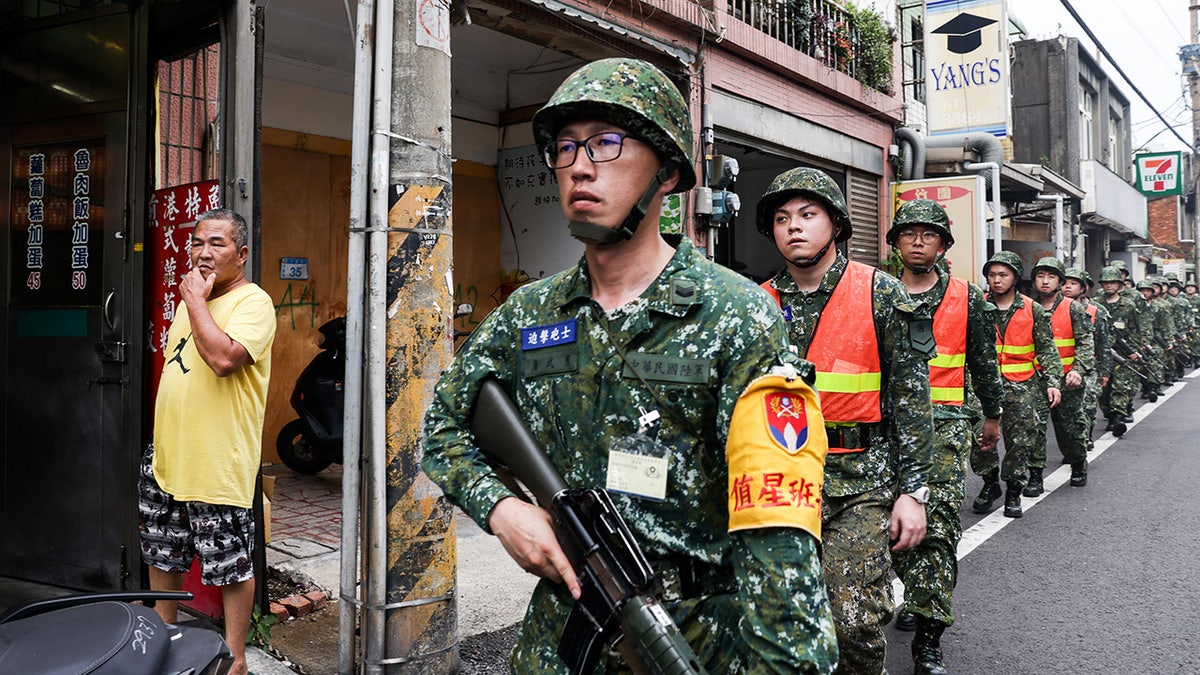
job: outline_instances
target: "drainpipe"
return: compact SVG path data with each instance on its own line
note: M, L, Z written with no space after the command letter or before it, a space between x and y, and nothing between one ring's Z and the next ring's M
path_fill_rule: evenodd
M902 163L901 172L901 180L919 180L925 178L926 156L925 138L918 132L906 127L901 127L895 130L895 136L901 148Z
M979 172L986 170L990 170L989 174L985 174L985 183L990 183L993 218L993 255L1002 250L1001 213L1000 184L1000 164L996 162L966 162L962 165L965 170ZM983 235L986 240L986 228L984 228Z
M374 0L359 0L355 38L355 68L348 247L347 308L342 498L342 537L340 551L340 589L338 675L352 675L356 672L354 643L359 604L358 585L359 520L361 467L363 351L364 278L366 258L365 224L367 217L368 172L371 115L372 49Z
M1051 201L1055 202L1055 257L1061 261L1065 261L1064 254L1064 220L1063 195L1059 194L1038 194L1036 198L1039 201ZM1073 265L1075 256L1072 250L1070 264Z
M366 532L366 544L363 548L366 570L363 630L364 674L382 675L386 640L385 608L387 596L386 422L386 336L387 322L386 293L387 283L390 147L394 24L396 19L393 0L380 0L376 5L373 74L372 118L370 128L370 154L369 219L367 249L367 283L363 298L366 307L365 400L364 405L365 492L368 504L363 517L363 527Z

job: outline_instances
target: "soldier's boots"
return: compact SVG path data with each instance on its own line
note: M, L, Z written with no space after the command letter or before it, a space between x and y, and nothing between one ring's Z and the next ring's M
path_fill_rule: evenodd
M1031 467L1029 470L1029 479L1021 494L1027 497L1038 497L1044 492L1043 475L1043 469Z
M1008 481L1005 497L1004 516L1010 518L1021 518L1023 514L1022 505L1021 501L1023 488L1018 481Z
M1115 415L1109 418L1106 430L1113 433L1114 437L1122 437L1127 430L1127 426L1123 416L1119 415Z
M990 512L993 508L993 504L1002 494L999 477L999 469L994 469L983 476L984 482L983 488L975 500L972 507L974 512L982 514Z
M911 647L914 663L914 675L946 675L940 644L940 639L946 627L940 622L923 617L917 617L917 628Z
M1079 487L1086 486L1087 482L1087 469L1086 462L1072 463L1072 470L1070 480L1070 485L1073 487Z
M894 627L898 630L907 632L911 632L916 630L918 623L918 616L906 610L902 610L898 614L894 623Z

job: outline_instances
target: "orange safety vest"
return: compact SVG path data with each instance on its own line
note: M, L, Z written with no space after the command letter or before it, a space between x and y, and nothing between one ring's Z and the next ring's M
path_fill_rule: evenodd
M1096 320L1097 312L1097 308L1095 304L1090 302L1083 306L1088 314L1091 322L1094 326Z
M1059 352L1062 363L1064 374L1072 371L1075 358L1075 337L1070 312L1070 307L1073 300L1063 298L1056 307L1051 317L1051 324L1055 345Z
M1013 314L1002 336L997 326L997 350L1001 374L1010 381L1019 382L1030 380L1034 373L1034 361L1036 356L1033 333L1034 323L1032 307L1033 299L1020 293L1024 305Z
M882 369L874 323L873 304L874 268L849 260L847 267L824 308L805 357L814 364L816 371L816 388L820 395L822 412L827 426L874 423L882 421L881 406ZM827 452L836 454L861 451L865 448L843 448L831 446ZM781 304L779 293L768 281L761 286Z
M933 333L938 352L929 362L930 386L932 402L936 404L962 406L964 399L969 285L966 281L952 276L942 300L933 317Z

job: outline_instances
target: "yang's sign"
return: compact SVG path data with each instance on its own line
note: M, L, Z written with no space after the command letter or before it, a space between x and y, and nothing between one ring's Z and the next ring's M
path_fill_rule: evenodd
M1147 197L1182 195L1181 164L1181 152L1139 154L1136 159L1137 175L1137 187Z
M927 0L924 41L927 120L929 136L975 132L989 133L1002 138L1009 135L1009 101L1006 6L1003 0Z

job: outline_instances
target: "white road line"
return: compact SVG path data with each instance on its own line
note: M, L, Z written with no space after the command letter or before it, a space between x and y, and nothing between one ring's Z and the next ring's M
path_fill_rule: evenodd
M964 532L957 549L956 556L960 561L1006 526L1017 520L1003 516L1003 506L997 508ZM1064 464L1044 478L1044 493L1036 498L1022 497L1023 512L1027 512L1056 490L1069 482L1071 466ZM1182 389L1183 384L1178 382L1163 392L1155 403L1148 402L1139 407L1133 414L1134 421L1127 426L1130 430ZM1088 463L1093 462L1119 440L1111 432L1107 432L1095 441L1093 450L1087 454ZM903 603L904 586L898 578L893 580L893 594L897 608ZM1200 368L1185 375L1188 380L1200 377Z

